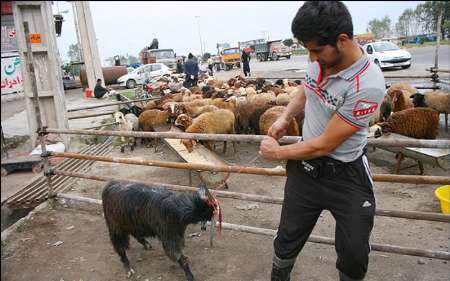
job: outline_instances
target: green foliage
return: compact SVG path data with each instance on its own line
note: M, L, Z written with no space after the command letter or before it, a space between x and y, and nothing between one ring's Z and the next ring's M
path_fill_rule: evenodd
M368 22L367 32L369 32L373 33L375 38L379 39L390 36L391 32L391 19L387 16L384 17L384 18L380 20L375 18Z
M437 24L440 12L442 12L441 29L441 34L442 38L448 38L450 35L450 2L446 1L425 1L425 3L419 4L416 8L416 13L420 21L423 25L425 31L430 32L437 32Z
M78 44L71 44L69 47L68 55L70 59L71 62L77 62L81 61L81 49Z

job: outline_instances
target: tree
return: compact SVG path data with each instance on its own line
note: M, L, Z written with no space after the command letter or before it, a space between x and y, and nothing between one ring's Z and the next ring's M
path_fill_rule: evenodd
M81 49L78 44L71 44L69 47L68 55L70 59L71 62L77 62L81 61Z
M398 21L395 26L396 31L399 35L407 37L410 36L418 35L418 33L423 31L422 26L420 20L418 20L418 17L417 10L410 9L406 9L399 18Z
M375 38L379 39L387 37L391 34L391 19L387 16L384 17L384 18L380 20L376 19L373 19L368 23L367 32L371 32L373 33Z
M294 43L293 39L289 38L284 40L283 39L283 44L288 47L292 46Z
M441 34L442 38L448 38L450 35L450 2L446 1L426 1L426 2L418 5L416 9L417 14L420 21L423 25L426 32L436 32L437 28L437 21L440 13L442 12L441 29Z

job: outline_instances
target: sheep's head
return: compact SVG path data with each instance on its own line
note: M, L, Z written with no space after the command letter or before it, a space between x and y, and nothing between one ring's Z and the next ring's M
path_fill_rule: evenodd
M189 153L191 153L193 150L193 148L196 143L196 141L191 139L182 139L181 142L186 148Z
M194 212L194 216L196 219L201 221L201 229L206 231L206 222L211 220L214 215L219 215L219 224L221 224L221 213L219 203L218 201L206 186L206 184L202 182L198 187L197 193L199 197L204 204L199 204Z
M414 107L426 107L425 100L425 95L419 93L415 93L415 94L410 95L410 98L412 98L412 101L414 105Z
M121 122L119 123L123 122L124 118L124 114L121 112L119 111L114 113L114 117L116 122Z
M368 137L372 137L377 138L382 136L382 127L379 125L376 124L370 127L369 128L368 132Z
M183 130L186 130L192 123L192 118L186 114L179 114L174 123L174 125Z

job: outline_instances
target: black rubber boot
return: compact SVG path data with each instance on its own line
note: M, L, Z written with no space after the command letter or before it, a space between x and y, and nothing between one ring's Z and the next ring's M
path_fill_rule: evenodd
M271 281L290 281L290 274L293 267L293 265L292 265L282 268L277 267L274 263L272 267L271 277Z

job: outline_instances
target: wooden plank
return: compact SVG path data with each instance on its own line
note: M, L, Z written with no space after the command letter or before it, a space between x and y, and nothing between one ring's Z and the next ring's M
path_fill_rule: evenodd
M215 153L206 148L202 145L198 143L194 146L194 150L190 153L187 151L186 147L182 144L180 139L170 139L166 138L162 140L164 140L170 148L180 156L185 162L189 163L193 163L221 165L228 165ZM206 181L210 185L214 186L224 184L229 177L231 173L223 172L215 172L203 171L199 173L202 180ZM166 126L161 126L154 129L159 132L165 131L178 132L183 132L178 128L172 125L170 129Z

